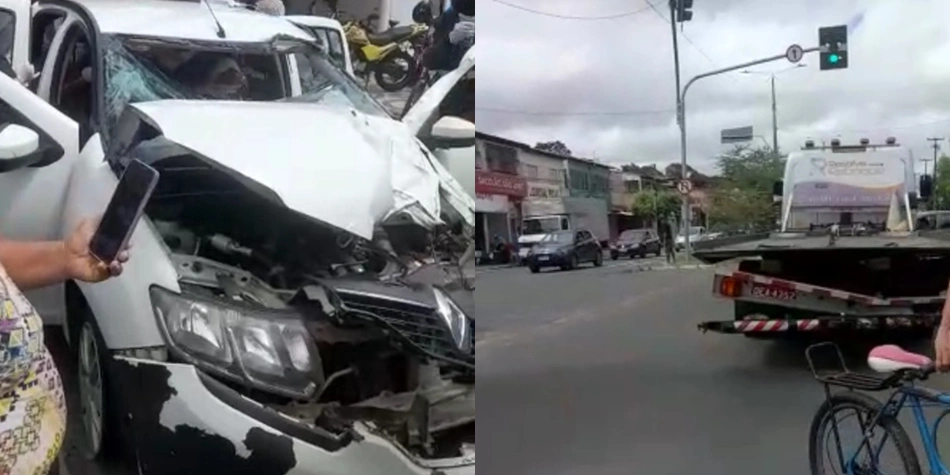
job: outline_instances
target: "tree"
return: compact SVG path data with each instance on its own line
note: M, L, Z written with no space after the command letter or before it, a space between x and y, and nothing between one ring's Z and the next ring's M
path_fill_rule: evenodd
M678 218L680 211L681 199L674 193L667 190L658 190L655 194L653 190L647 190L634 193L631 205L631 212L636 215L645 217L651 220L657 220L657 211L661 218L672 216Z
M737 187L744 190L749 189L770 193L774 182L781 179L784 173L785 157L776 154L768 147L758 148L741 145L735 147L731 152L718 157L717 164L723 180L733 187Z
M947 209L950 205L950 157L945 155L941 155L938 160L938 164L936 168L936 174L933 192L935 198L937 198L937 204L940 209Z
M773 228L777 217L776 208L772 203L771 192L766 193L756 190L733 187L729 188L719 188L711 192L711 200L708 217L711 228L717 231L760 230L765 230Z
M760 148L745 146L738 146L729 153L721 156L716 160L721 173L720 183L711 193L711 203L709 209L709 217L710 227L723 230L771 229L774 225L778 210L773 204L772 195L772 185L783 177L786 158L776 154L769 148Z
M562 142L558 140L553 141L545 142L538 142L534 148L540 150L560 155L567 156L572 156L571 150Z

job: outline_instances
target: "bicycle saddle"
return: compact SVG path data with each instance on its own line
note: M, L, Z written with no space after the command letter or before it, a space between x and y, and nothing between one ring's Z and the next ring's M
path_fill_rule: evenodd
M883 373L889 373L903 369L918 369L922 370L933 366L933 361L928 357L906 351L896 345L882 345L874 348L870 351L867 361L868 365L872 370Z

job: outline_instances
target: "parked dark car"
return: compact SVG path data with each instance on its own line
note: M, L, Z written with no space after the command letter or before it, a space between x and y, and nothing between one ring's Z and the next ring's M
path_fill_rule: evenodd
M652 230L646 229L624 230L619 236L616 242L611 246L610 251L611 259L616 260L623 255L631 258L640 257L645 257L651 254L661 256L661 243L656 234Z
M532 273L537 273L542 267L559 267L563 270L573 269L582 263L591 262L596 266L601 266L603 262L603 251L597 239L588 230L579 230L575 231L558 231L547 234L534 246L526 258L527 264Z

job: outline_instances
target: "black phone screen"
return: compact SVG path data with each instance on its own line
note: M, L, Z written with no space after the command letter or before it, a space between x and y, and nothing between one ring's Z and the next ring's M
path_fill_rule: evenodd
M125 170L103 215L90 244L90 252L103 262L112 262L128 241L154 188L159 176L156 170L138 160L132 160Z

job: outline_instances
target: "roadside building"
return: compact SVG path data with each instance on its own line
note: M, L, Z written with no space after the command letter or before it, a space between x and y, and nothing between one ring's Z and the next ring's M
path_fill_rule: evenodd
M494 236L500 236L507 242L515 242L517 238L515 232L520 223L522 214L521 210L522 202L527 195L527 182L519 173L521 168L516 143L494 136L478 133L476 137L475 204L476 234L475 238L477 251L487 251Z
M642 190L642 182L639 175L633 171L633 167L628 165L623 168L614 168L610 170L610 201L611 209L609 218L610 234L610 240L616 240L619 234L625 230L643 227L644 217L635 215L632 211L632 204L635 194Z
M567 178L568 196L564 197L565 212L571 215L579 227L588 229L599 240L605 245L610 238L610 229L608 216L610 211L610 167L589 159L574 157L565 157Z
M524 216L560 215L565 212L563 199L566 194L565 171L565 162L563 156L534 149L528 146L524 146L519 149L519 158L522 168L522 174L527 181L528 195L523 202L522 211Z

